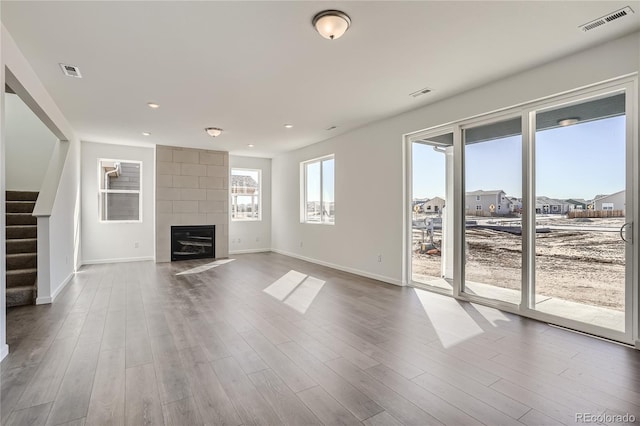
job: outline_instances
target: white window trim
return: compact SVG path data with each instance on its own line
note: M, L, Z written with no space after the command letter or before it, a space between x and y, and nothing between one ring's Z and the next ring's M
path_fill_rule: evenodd
M231 221L236 222L258 222L262 221L262 169L256 169L237 167L232 167L230 170L230 175L229 182L232 182L233 171L237 171L258 172L258 218L233 218L233 199L232 184L230 184L230 213Z
M97 163L97 170L98 178L97 182L98 186L98 193L97 191L98 199L98 219L99 223L108 224L139 223L143 222L143 164L141 160L129 160L106 158L98 158ZM139 165L140 175L140 190L111 190L103 189L99 186L101 185L102 173L101 163L106 161L110 161L124 163L135 163ZM103 206L102 197L102 193L134 193L139 194L139 220L102 220L102 210Z
M322 215L323 195L323 170L322 163L323 161L333 159L335 162L335 154L331 154L304 161L300 163L301 177L301 195L300 199L302 200L300 207L301 213L300 222L305 224L324 225L335 225L335 216L333 222L326 222L322 220L323 214ZM320 221L307 221L307 166L316 163L320 163L320 204L321 208ZM335 168L334 170L334 197L335 195Z

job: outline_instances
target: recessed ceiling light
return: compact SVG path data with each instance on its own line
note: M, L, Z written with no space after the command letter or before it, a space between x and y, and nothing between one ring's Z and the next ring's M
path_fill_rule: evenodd
M152 134L149 132L142 132L142 135L146 136L150 136Z
M150 102L146 104L149 105L147 106L153 109L156 109L160 107L160 105L156 103Z
M331 126L326 129L328 131L333 130L337 128L337 126L333 125L335 126Z
M289 129L293 127L293 125L291 124L285 124L284 127Z
M558 125L563 126L568 126L576 124L581 120L577 117L570 117L572 118L567 118L559 120L557 121Z
M254 144L248 144L249 149L250 148L253 148L254 146Z

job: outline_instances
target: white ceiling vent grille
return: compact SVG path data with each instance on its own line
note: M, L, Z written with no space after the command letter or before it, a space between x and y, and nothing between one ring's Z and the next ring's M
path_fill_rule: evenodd
M429 88L424 88L422 89L417 91L410 94L410 96L411 96L415 98L420 96L431 92L432 90Z
M64 64L60 63L60 66L66 76L71 77L78 78L82 78L82 76L78 67L71 65Z
M621 18L634 13L634 11L628 6L624 8L611 13L595 20L579 26L580 29L585 32L594 29Z

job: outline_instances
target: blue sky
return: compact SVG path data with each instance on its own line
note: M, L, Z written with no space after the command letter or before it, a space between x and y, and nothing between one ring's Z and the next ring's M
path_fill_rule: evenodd
M536 132L536 194L560 199L575 198L591 199L598 194L608 194L620 191L625 188L625 116L616 117ZM472 144L466 147L466 191L502 189L510 196L521 197L521 136L516 136ZM431 146L413 143L413 154L414 198L444 197L445 183L445 159L443 154L434 151Z

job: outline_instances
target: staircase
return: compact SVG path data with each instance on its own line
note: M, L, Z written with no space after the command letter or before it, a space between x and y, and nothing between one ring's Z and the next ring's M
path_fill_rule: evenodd
M37 217L31 216L38 196L38 192L15 191L6 191L6 307L35 304L36 295L37 259Z

